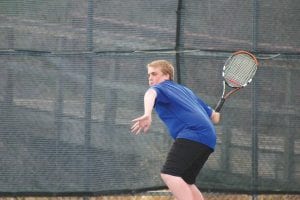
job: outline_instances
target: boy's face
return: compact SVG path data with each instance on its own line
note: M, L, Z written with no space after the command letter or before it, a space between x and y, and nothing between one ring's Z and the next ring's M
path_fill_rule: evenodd
M149 86L152 86L160 83L166 80L169 80L169 75L167 74L163 74L160 68L161 67L148 67L148 76Z

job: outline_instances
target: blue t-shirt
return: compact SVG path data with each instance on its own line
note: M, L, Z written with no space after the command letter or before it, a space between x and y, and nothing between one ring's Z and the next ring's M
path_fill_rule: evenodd
M154 107L160 119L164 122L167 127L170 134L173 139L179 138L183 138L195 141L206 145L213 149L215 148L216 142L216 135L214 126L210 118L212 114L213 110L190 90L186 87L182 85L176 83L168 80L154 86L150 87L155 90L157 94Z

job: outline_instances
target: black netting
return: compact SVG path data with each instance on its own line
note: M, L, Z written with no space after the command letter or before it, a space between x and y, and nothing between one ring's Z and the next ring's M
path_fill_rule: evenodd
M159 176L161 166L172 142L156 114L149 135L135 136L130 133L130 120L143 113L143 95L147 87L146 64L156 59L166 59L172 62L176 68L176 79L181 83L190 87L211 106L215 106L222 92L221 72L223 64L230 52L241 49L252 51L258 56L260 64L256 76L251 84L233 96L226 102L222 111L222 122L216 126L218 136L217 147L198 178L198 185L205 190L255 193L262 192L300 193L300 118L299 114L300 94L299 20L299 4L296 0L280 1L247 1L231 0L223 1L171 0L157 1L143 0L137 1L49 0L1 0L0 5L0 189L0 194L50 194L54 195L68 193L84 194L105 193L118 193L165 187Z

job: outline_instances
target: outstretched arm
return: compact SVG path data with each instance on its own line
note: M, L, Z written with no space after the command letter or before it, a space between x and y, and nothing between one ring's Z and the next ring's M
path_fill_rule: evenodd
M148 89L144 96L144 115L141 116L131 121L134 122L134 123L131 128L131 132L138 134L142 131L145 133L148 131L151 125L152 121L152 112L157 94L155 90L153 89Z

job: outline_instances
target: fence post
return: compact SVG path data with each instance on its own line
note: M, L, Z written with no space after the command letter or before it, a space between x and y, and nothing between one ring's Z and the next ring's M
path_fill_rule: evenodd
M259 148L258 144L257 125L257 105L256 90L256 86L255 81L253 81L252 90L252 200L256 200L258 197L257 198L258 182L258 159L259 153L258 155ZM255 53L257 50L258 30L258 11L259 9L258 0L253 0L253 10L252 39L252 48Z
M86 163L85 167L86 171L85 182L85 188L86 192L90 190L90 180L89 176L90 168L90 162L89 151L91 143L91 131L92 109L92 99L93 71L93 52L94 48L93 41L93 25L94 25L93 21L94 9L93 11L94 4L93 0L89 0L88 2L87 31L87 46L88 54L86 58L87 60L86 77L85 98L85 143L86 159ZM84 200L88 200L88 197L84 197Z
M183 37L184 29L184 11L185 7L184 4L184 0L178 0L177 15L176 37L176 48L175 46L176 54L176 66L177 82L180 83L182 82L181 77L181 71L182 65L180 64L184 63L184 59L183 54L185 53L181 52L184 50L184 41Z
M285 137L284 150L284 164L285 162L284 173L285 181L288 185L293 182L294 174L294 158L295 138L295 131L292 131L292 127L290 123L291 121L291 117L290 111L289 114L285 117L285 123L287 124L286 129L287 127L287 133ZM287 71L287 75L286 79L287 83L286 91L285 100L286 105L291 105L292 101L291 98L292 94L291 85L292 85L291 80L291 71Z

